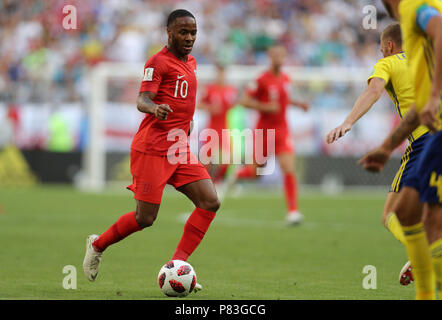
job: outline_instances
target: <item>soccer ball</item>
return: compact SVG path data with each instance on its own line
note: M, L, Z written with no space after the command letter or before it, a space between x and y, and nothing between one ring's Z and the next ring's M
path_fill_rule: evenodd
M162 267L158 275L158 282L161 289L164 294L170 297L184 297L191 293L195 287L197 280L196 274L192 266L188 263L184 261L180 260L171 260Z

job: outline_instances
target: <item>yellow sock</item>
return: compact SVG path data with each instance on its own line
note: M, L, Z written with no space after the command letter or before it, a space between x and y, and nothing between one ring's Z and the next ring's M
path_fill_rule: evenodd
M437 241L431 244L430 249L433 266L436 279L436 283L439 295L439 299L442 300L442 239L438 239Z
M422 223L417 224L412 226L402 226L405 239L405 245L410 262L412 267L412 271L416 288L416 300L435 300L435 278L430 253L430 251L425 231Z
M392 212L387 215L385 222L385 226L393 235L393 236L403 244L405 243L405 239L403 231L399 221L395 213L393 212Z

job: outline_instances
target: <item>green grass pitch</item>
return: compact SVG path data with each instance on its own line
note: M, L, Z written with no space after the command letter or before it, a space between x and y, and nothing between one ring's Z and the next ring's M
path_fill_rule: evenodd
M284 223L285 207L282 190L262 191L249 191L238 197L225 199L206 237L189 260L197 272L198 280L204 287L203 291L187 296L185 299L414 299L414 286L403 287L398 284L398 273L406 261L405 248L381 225L381 215L386 193L355 192L334 196L300 191L300 207L307 220L299 227L286 227ZM85 278L82 268L86 236L93 233L101 233L118 219L121 214L134 210L134 201L130 192L115 193L82 193L70 187L60 186L40 187L25 189L0 189L0 299L171 299L164 296L157 285L157 275L160 268L171 257L182 234L183 227L182 214L192 210L192 205L184 196L173 190L166 190L157 220L152 227L136 233L109 248L103 255L102 265L97 280L92 284ZM77 269L77 289L63 289L63 267L71 264ZM363 289L364 276L363 269L367 264L376 267L376 289Z

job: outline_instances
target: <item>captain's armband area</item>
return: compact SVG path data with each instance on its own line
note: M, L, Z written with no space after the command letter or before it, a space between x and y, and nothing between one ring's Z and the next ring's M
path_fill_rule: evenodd
M441 16L440 12L436 9L426 4L422 4L417 10L416 15L416 21L417 25L421 28L422 31L426 32L429 21L434 17L439 16Z

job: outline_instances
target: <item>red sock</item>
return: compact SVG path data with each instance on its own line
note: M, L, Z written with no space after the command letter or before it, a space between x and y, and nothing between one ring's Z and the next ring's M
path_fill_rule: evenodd
M105 250L108 246L113 244L123 239L129 235L133 233L142 229L138 224L135 218L135 212L133 211L123 215L107 230L96 239L93 243L94 248L101 252Z
M294 174L285 174L284 177L284 188L285 194L288 210L289 212L298 210L297 188L297 183L296 178Z
M217 213L206 210L197 207L193 212L185 223L183 235L173 256L172 255L172 260L181 260L186 261L189 257L199 245L216 214Z
M250 165L247 165L243 167L238 171L237 176L238 179L246 179L255 178L256 176L256 170L254 166Z

